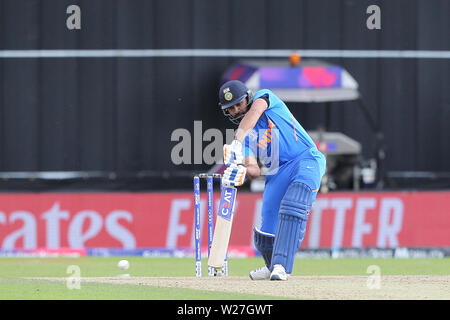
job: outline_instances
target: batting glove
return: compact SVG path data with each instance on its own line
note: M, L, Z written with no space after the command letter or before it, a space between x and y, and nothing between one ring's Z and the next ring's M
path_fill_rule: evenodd
M242 164L243 161L242 144L241 142L237 140L233 140L231 144L225 144L223 148L224 159L224 163L228 166L232 164L236 164L237 165Z
M224 186L240 186L244 183L247 170L246 166L241 165L231 164L224 172L223 174L222 183Z

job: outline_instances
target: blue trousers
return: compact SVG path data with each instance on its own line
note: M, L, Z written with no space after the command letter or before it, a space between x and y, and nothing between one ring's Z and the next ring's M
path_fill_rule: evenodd
M266 176L266 182L263 196L262 215L262 222L260 230L265 233L275 234L277 226L280 203L284 196L289 185L293 182L301 182L309 186L313 191L313 202L319 190L322 177L326 169L326 160L323 154L313 148L304 152L297 158L287 162L280 166L276 174Z

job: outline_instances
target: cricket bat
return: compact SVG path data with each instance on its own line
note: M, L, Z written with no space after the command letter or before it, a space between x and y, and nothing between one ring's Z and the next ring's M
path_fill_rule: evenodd
M218 269L223 267L227 253L231 232L234 213L237 190L235 187L229 187L223 186L222 189L219 208L217 215L213 238L208 261L208 266Z

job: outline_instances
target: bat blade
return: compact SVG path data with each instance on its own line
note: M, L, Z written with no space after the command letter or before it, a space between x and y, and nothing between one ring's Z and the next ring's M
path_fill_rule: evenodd
M208 266L215 268L221 268L224 264L227 253L229 241L231 233L232 225L234 214L236 194L237 194L237 189L233 187L224 187L222 189L221 198L215 226L212 244L208 261Z

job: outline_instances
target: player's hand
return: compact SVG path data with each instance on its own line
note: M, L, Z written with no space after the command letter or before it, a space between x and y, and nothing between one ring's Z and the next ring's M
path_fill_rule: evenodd
M240 186L244 183L247 170L246 166L240 165L232 164L224 171L222 179L222 184L225 186Z
M224 164L228 166L232 164L241 165L243 162L242 144L241 142L237 140L233 140L231 144L225 144L223 148L224 160Z

